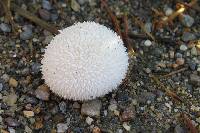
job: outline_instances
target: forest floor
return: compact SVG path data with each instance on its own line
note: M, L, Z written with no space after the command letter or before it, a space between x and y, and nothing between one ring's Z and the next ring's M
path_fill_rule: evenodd
M10 4L3 1L0 4L1 11L0 12L0 132L5 133L54 133L58 132L75 133L122 133L129 132L133 133L164 132L169 133L173 132L178 133L196 133L200 132L200 14L200 1L192 0L194 1L168 0L163 1L155 0L111 0L103 1L96 0L32 0L28 1L24 0L16 0ZM130 53L130 66L128 74L122 85L115 91L100 98L90 101L85 102L65 100L57 96L48 90L44 84L44 80L41 79L42 75L40 70L41 64L41 60L45 48L57 32L57 29L62 29L80 21L94 21L111 28L121 35Z

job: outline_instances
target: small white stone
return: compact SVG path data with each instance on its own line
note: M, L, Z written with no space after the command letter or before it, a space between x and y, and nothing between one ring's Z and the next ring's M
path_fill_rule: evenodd
M144 43L144 45L148 47L152 45L152 42L150 40L146 40Z
M181 45L180 48L181 51L186 51L188 49L186 45Z
M86 119L86 123L89 125L91 125L94 120L90 117L88 116Z
M173 10L172 9L168 7L165 11L165 15L168 16L172 14L173 12Z
M124 121L123 126L126 131L130 131L131 127L125 122Z

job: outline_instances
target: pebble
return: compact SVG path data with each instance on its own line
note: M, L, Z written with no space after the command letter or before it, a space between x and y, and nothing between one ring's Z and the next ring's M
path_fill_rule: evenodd
M76 12L80 11L80 7L79 3L75 0L71 0L71 8Z
M50 36L46 36L44 42L44 44L49 44L53 38L53 35L48 35Z
M200 76L199 76L196 74L191 74L190 77L190 81L193 85L198 86L200 86Z
M3 89L3 85L4 84L0 83L0 91L4 90Z
M194 18L189 15L187 15L183 14L182 17L183 15L183 19L181 19L184 26L185 25L187 27L191 27L194 23Z
M169 51L169 56L172 60L175 56L175 55L174 51Z
M196 36L192 33L188 32L184 32L182 36L182 40L185 42L193 40L197 39L196 38Z
M176 58L182 58L184 56L182 54L177 52L175 55Z
M41 68L41 64L39 63L33 63L31 67L31 73L34 74L38 74L39 73Z
M3 100L6 104L6 105L10 106L14 106L17 100L17 95L14 93L12 93L7 96L3 96Z
M3 119L1 115L0 118L0 123L2 123Z
M11 28L10 25L9 25L5 23L1 23L0 26L1 31L6 32L11 32Z
M186 51L188 49L186 45L182 44L180 47L181 52L182 51Z
M25 132L28 133L32 133L33 132L30 127L29 128L26 124L25 128Z
M194 71L195 69L196 71L197 64L194 62L190 62L189 64L189 68Z
M12 78L10 78L9 81L9 86L13 87L17 87L18 83L16 79Z
M92 130L92 133L101 133L101 132L100 128L95 126Z
M126 131L130 131L131 127L125 122L124 121L123 126Z
M94 120L90 117L88 116L86 119L86 123L89 125L91 125Z
M3 98L2 94L0 92L0 100L4 99Z
M116 103L112 103L108 106L108 110L112 111L117 110L117 104Z
M66 132L68 128L68 124L66 123L58 123L57 126L57 133L65 133Z
M80 105L78 102L74 102L73 104L73 108L76 109L80 109L81 106Z
M199 55L198 54L196 47L193 47L191 50L191 55L195 56Z
M63 101L59 103L59 108L61 112L62 113L66 113L67 109L67 107L66 102Z
M20 126L20 124L17 120L10 117L8 117L4 119L7 125L11 127L16 127Z
M44 9L39 9L38 13L39 13L40 16L43 20L48 21L51 19L51 15L49 11Z
M51 13L51 21L56 21L58 18L59 17L57 13Z
M186 133L185 129L180 125L179 124L175 126L177 127L174 128L174 133Z
M48 86L44 84L43 84L39 86L38 87L35 91L35 94L37 98L42 100L47 101L49 100L49 95L50 95Z
M146 40L144 43L144 45L148 47L152 45L152 42L150 40Z
M172 14L173 12L172 8L167 7L165 10L165 15L168 16Z
M27 25L23 26L23 32L20 33L20 39L25 40L31 39L32 37L32 26L30 25Z
M100 100L89 100L91 101L84 102L82 105L81 109L81 113L82 115L95 116L100 116L100 111L102 104Z
M184 64L185 62L184 58L177 58L176 60L176 64L179 66Z
M77 0L77 2L81 5L82 5L88 1L89 0Z
M134 108L130 108L130 107L126 109L122 112L121 117L121 121L125 122L123 121L129 121L135 118L136 114L135 109Z
M32 111L28 111L24 110L23 113L25 117L29 118L34 116L34 112Z
M5 74L3 74L1 78L6 82L10 81L9 80L9 75Z
M15 129L9 127L8 129L9 133L15 133Z
M151 92L143 92L139 97L138 102L142 103L146 103L148 100L152 102L153 101L155 100L156 95Z
M51 3L47 0L42 0L42 7L47 10L51 10L52 8Z

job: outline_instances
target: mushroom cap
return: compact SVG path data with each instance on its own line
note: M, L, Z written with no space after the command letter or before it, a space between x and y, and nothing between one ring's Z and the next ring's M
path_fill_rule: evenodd
M87 100L102 96L108 93L117 88L125 77L128 69L128 55L121 39L117 34L110 29L104 26L94 22L85 22L81 23L77 23L60 31L60 33L54 37L50 43L46 48L45 53L41 62L42 64L42 70L43 78L48 86L49 86L51 91L62 97L66 99L81 100Z

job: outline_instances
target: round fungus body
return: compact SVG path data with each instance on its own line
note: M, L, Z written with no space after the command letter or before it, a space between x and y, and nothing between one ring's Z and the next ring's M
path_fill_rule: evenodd
M128 55L121 39L117 34L110 29L104 26L94 22L84 22L82 23L77 23L60 31L60 33L54 37L50 44L46 47L44 56L42 60L42 70L43 78L52 91L58 95L66 99L81 100L87 100L102 96L108 93L117 88L125 77L128 69Z

